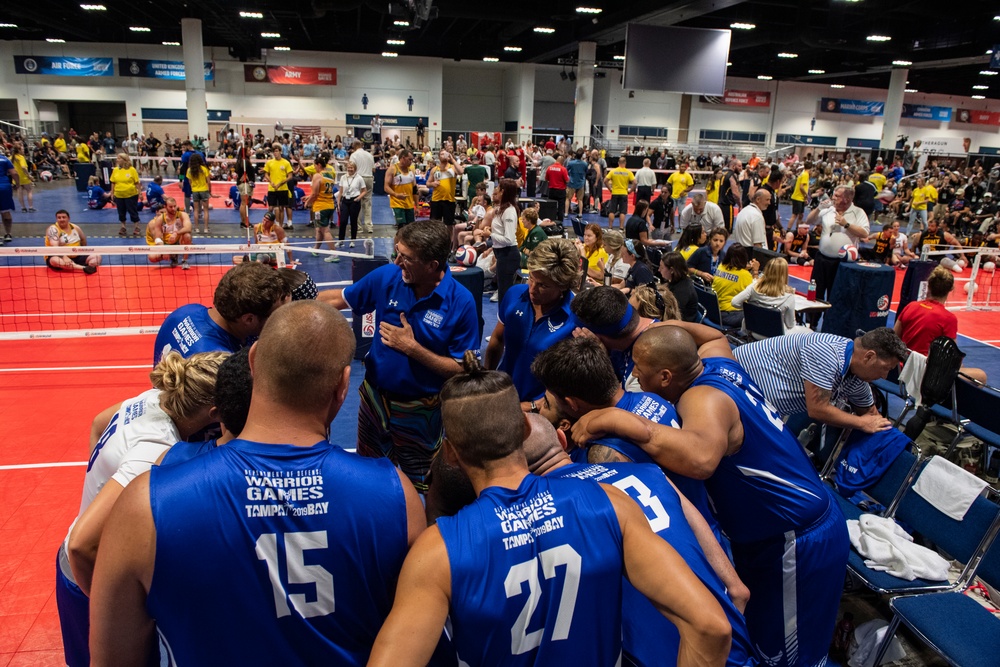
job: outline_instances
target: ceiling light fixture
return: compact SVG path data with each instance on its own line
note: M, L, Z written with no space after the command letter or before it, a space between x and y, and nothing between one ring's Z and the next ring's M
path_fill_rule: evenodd
M727 61L727 67L731 67L732 66L732 62Z
M180 46L181 44L180 42L174 41L164 41L163 40L162 45L169 46Z
M291 50L289 46L277 46L273 48L275 49L273 50L280 51L289 51Z
M499 62L499 58L495 57L484 57L483 60L485 62Z
M0 28L18 28L17 24L9 23L0 23Z
M884 35L873 34L866 37L867 41L876 42L886 42L891 41L891 37Z
M99 4L81 4L80 7L85 10L90 11L106 11L106 6Z
M625 60L625 56L623 55L614 55L613 58L615 60L623 61Z
M984 85L974 85L972 88L975 90L988 90L990 86Z
M756 28L756 25L752 23L735 22L730 24L730 29L743 30L752 30Z
M386 43L390 45L404 45L406 44L405 40L397 39L387 39Z
M395 20L393 23L394 26L401 27L408 27L410 26L410 22L405 20Z
M913 64L912 61L904 60L894 60L893 62L892 60L892 65L896 66L900 66L904 67L909 66Z
M910 93L916 93L918 92L917 89L907 88L903 90L905 91L903 92Z
M135 32L151 32L151 29L149 27L141 26L130 26L130 31Z
M831 84L830 87L836 89L841 89L845 88L845 86L841 84Z
M394 58L398 57L398 53L394 52L383 51L381 54L384 57L390 58Z
M972 95L971 98L979 100L986 99L985 96L981 95Z
M782 52L777 54L777 57L782 58L789 59L793 59L798 57L797 53Z
M999 73L998 72L994 70L983 70L978 74L982 75L987 76L995 76Z
M238 15L242 18L251 19L263 19L263 15L261 12L247 11L240 11Z
M821 69L811 69L807 71L810 74L815 74L817 75L826 73L826 71Z
M65 39L53 38L48 38L47 37L46 42L53 43L65 43Z
M602 13L603 10L601 8L589 7L582 6L576 8L576 13L586 14L590 14L594 15Z
M503 51L512 52L520 52L523 50L522 47L514 46L505 46Z
M555 28L545 27L535 27L533 32L544 34L551 34L555 32Z
M261 32L260 35L264 38L280 38L281 34L280 33L272 32Z
M758 75L757 79L760 80L772 80L773 78L772 76L766 75Z

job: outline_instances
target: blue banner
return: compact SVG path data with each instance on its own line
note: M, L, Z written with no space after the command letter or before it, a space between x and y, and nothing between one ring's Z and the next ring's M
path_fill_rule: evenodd
M409 116L379 116L385 128L390 128L394 126L401 127L416 127L419 118L423 118L425 126L427 125L427 117ZM367 125L369 126L375 114L349 114L347 120L347 124L357 126Z
M859 148L876 149L880 147L880 139L875 139L847 138L847 147L852 148Z
M14 56L15 74L40 74L62 76L113 76L113 58L83 58L40 56Z
M901 115L902 118L910 118L930 120L947 122L951 120L952 116L952 108L936 106L911 104L903 104Z
M837 136L831 136L804 135L792 134L786 134L778 133L775 141L779 144L804 145L831 146L837 146Z
M154 78L168 80L185 80L185 68L183 61L149 60L118 58L119 75L125 77L131 76L136 77ZM204 65L206 82L212 80L214 76L214 64L207 61Z
M820 102L820 112L829 113L872 116L883 116L884 102L830 98L823 97Z

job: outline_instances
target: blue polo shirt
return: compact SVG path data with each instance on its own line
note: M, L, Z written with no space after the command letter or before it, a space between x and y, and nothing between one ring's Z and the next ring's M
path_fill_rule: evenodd
M569 175L568 188L580 189L585 187L587 168L587 163L582 160L572 159L566 165L566 169Z
M158 332L154 345L153 364L157 364L163 355L172 350L178 351L186 358L198 353L218 351L235 352L241 349L242 343L213 321L209 315L207 306L199 304L189 304L179 308L166 317Z
M476 309L472 293L455 281L446 265L442 280L428 296L418 299L411 288L403 281L400 267L393 263L378 268L343 290L343 297L355 314L375 313L375 332L371 347L365 359L366 377L378 388L405 397L420 397L438 393L445 379L402 353L387 347L377 332L382 321L401 327L400 313L405 314L417 342L435 354L461 360L466 350L477 350L481 347Z
M542 351L571 336L573 329L577 326L575 316L571 313L570 304L574 295L568 290L563 301L535 322L534 310L530 301L528 284L521 284L509 288L498 310L498 319L504 326L504 352L497 369L508 373L512 378L521 401L530 401L540 398L545 392L544 385L532 375L530 367L536 356Z

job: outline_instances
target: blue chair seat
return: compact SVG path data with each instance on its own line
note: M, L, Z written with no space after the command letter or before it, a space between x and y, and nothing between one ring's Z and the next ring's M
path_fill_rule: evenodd
M960 593L933 593L921 595L894 598L890 602L890 606L901 621L952 664L964 667L996 667L1000 658L1000 620L972 599Z
M891 381L887 379L877 379L872 384L882 391L889 393L902 398L906 396L900 388L898 381Z
M1000 447L1000 434L985 428L978 424L971 422L965 425L965 431L994 447Z
M839 505L844 515L846 520L857 520L863 514L862 510L848 499L835 492L831 492L830 495L834 497Z
M892 593L898 591L906 591L916 589L926 589L930 590L947 588L952 586L948 580L934 581L919 578L912 580L907 580L896 577L882 571L873 570L865 565L864 558L852 547L849 554L848 565L849 569L860 576L868 587L880 593Z

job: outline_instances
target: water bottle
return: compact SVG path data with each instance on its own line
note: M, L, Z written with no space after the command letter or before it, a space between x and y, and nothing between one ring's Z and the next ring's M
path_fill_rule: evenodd
M810 301L816 301L816 281L814 278L810 280L806 297Z

